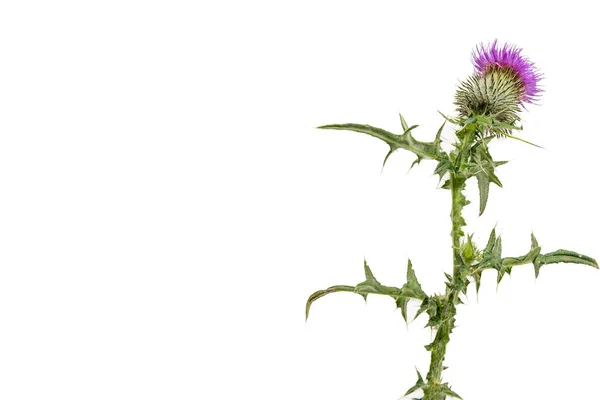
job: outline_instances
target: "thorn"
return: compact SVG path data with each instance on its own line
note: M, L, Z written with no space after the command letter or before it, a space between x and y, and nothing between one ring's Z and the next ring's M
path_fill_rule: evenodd
M383 173L383 170L389 157L394 151L390 146L390 150L385 157L383 163L381 170L381 173Z

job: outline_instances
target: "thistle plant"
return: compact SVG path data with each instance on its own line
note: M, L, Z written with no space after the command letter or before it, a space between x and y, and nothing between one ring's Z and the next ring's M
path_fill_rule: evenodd
M419 400L442 400L460 397L442 377L446 350L454 327L457 308L462 303L461 296L466 295L469 284L474 283L477 293L480 288L482 273L487 270L497 270L497 284L518 265L533 264L536 279L543 265L561 263L582 264L598 268L597 262L592 258L573 251L561 249L544 254L536 238L532 233L530 250L525 254L515 257L503 257L501 239L493 229L485 246L477 246L471 235L465 233L466 222L462 214L463 208L469 204L463 193L468 179L477 179L479 194L479 216L485 211L491 182L502 188L496 169L507 161L495 161L489 150L494 139L510 138L526 141L512 133L521 130L520 115L526 104L535 104L542 92L540 85L542 76L534 64L521 54L521 49L509 44L500 45L495 41L487 45L479 44L471 54L475 71L458 86L455 96L456 115L451 117L442 114L444 121L432 142L417 141L411 133L418 125L409 126L400 114L402 133L396 134L367 125L355 124L340 124L326 125L318 128L361 132L384 141L391 148L384 159L384 165L390 155L400 148L416 155L413 166L424 160L436 161L435 173L440 177L441 188L449 191L451 198L451 238L453 253L452 274L445 273L445 292L428 295L422 289L410 260L408 262L406 282L402 287L385 286L378 281L365 260L364 264L365 280L354 286L340 285L317 291L309 297L306 306L306 319L314 301L326 295L337 292L354 292L366 299L369 294L385 295L393 298L403 317L407 321L407 304L412 300L420 303L416 316L426 313L429 317L426 325L435 331L434 340L424 348L431 353L429 370L424 378L417 370L417 382L404 394L415 396L419 390L423 393ZM442 149L441 133L447 123L454 125L456 140L447 152Z

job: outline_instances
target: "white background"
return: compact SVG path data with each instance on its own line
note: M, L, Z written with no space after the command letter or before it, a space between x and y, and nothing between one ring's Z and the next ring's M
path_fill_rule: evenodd
M418 139L431 140L442 121L436 110L452 114L455 85L471 73L470 53L475 44L496 38L520 45L545 75L542 103L525 111L523 137L544 147L544 151L510 139L493 143L494 157L511 161L497 171L505 189L492 187L486 214L477 219L477 188L469 186L468 229L483 246L492 227L502 233L505 256L526 253L533 230L546 252L565 247L600 258L597 180L599 66L597 17L590 2L484 2L348 1L274 1L200 2L166 1L3 1L0 11L0 399L398 399L416 380L415 366L426 374L429 354L422 348L432 338L422 316L407 327L391 299L334 294L315 302L309 322L304 322L304 303L310 292L336 284L355 284L363 280L362 263L365 256L381 283L402 286L409 256L427 293L443 290L443 271L451 271L449 192L440 189L430 161L408 171L414 156L399 150L380 171L387 145L359 133L313 129L326 123L366 123L399 133L398 111L403 113ZM445 378L465 400L594 398L600 373L598 331L600 271L577 265L546 265L535 282L532 266L519 267L496 288L494 272L486 273L478 301L473 291L460 311L448 351ZM443 137L452 140L450 126Z

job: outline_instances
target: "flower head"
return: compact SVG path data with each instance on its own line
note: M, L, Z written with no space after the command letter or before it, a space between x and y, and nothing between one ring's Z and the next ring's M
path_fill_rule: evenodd
M516 123L521 120L519 113L524 109L524 103L535 103L542 91L539 86L539 82L542 78L534 64L521 54L521 49L509 44L498 45L496 40L487 45L481 44L476 47L472 54L472 60L475 67L475 72L460 84L455 95L455 105L460 116L464 118L483 118L490 122L486 128L482 128L482 133L488 135L504 135L517 128Z
M494 70L502 70L514 73L522 86L519 100L524 103L532 103L539 98L541 91L538 84L542 77L535 65L527 58L521 55L522 49L507 43L502 46L498 46L496 39L492 43L487 45L481 44L477 46L472 55L472 62L478 72L484 75Z

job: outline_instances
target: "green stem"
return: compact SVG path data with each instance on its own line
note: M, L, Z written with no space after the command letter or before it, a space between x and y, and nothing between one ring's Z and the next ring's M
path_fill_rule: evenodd
M465 205L466 200L462 192L465 187L465 179L457 177L454 173L450 176L451 183L452 205L451 213L452 229L451 233L453 252L453 285L460 278L459 274L462 264L462 259L460 251L460 239L464 234L462 229L466 224L464 219L462 216L462 210Z
M434 340L430 348L431 353L430 368L427 375L427 386L424 392L423 400L446 400L446 395L440 392L442 381L443 364L450 335L455 325L456 305L459 301L460 288L464 285L461 276L461 271L463 264L461 253L461 237L464 236L463 228L466 224L462 215L462 211L467 202L463 194L466 179L462 176L461 172L468 160L470 147L474 138L474 132L465 127L456 160L456 170L450 174L450 187L452 199L451 217L452 227L451 233L453 252L453 270L452 281L448 283L444 297L442 298L441 323L438 327Z

